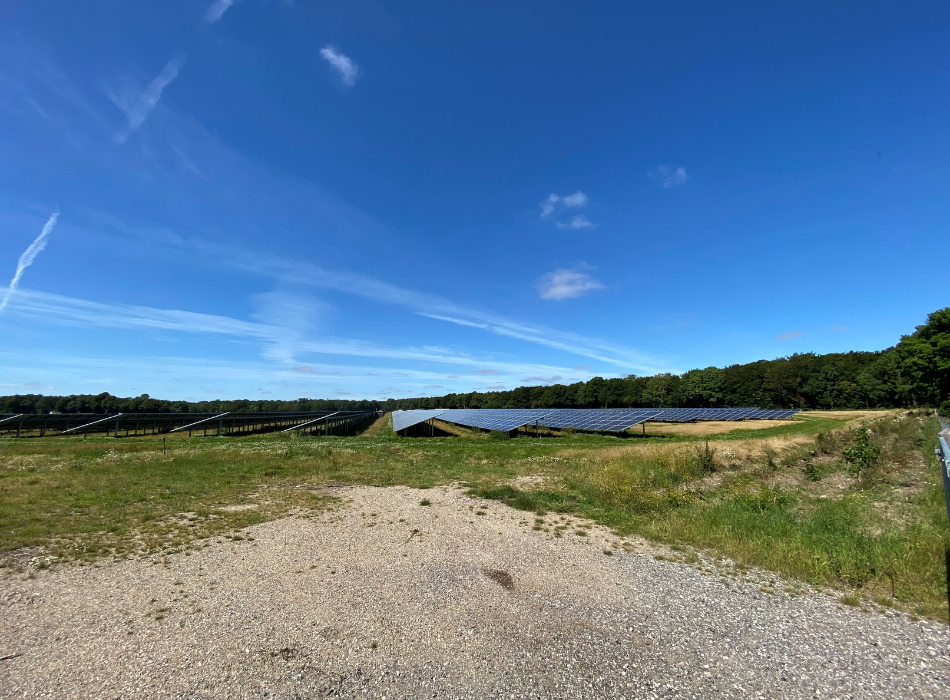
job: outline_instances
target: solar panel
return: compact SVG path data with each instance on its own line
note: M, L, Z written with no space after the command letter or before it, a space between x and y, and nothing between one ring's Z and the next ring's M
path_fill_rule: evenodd
M414 410L401 410L393 411L392 418L394 431L398 431L402 430L440 415L448 411L446 409L418 409Z
M701 409L687 408L689 409L676 408L678 409L659 409L653 420L667 422L688 422L696 420L700 413Z
M610 432L622 432L635 425L651 420L667 422L682 422L700 420L738 421L767 414L771 417L786 417L798 411L791 410L767 411L753 407L724 408L667 408L559 409L462 409L399 411L393 413L394 429L399 430L408 426L436 416L445 421L464 426L486 430L510 431L519 427L536 423L551 428L563 428L572 427L579 430ZM403 423L410 420L409 413L420 417L412 423ZM406 416L397 419L397 414Z
M440 419L460 425L488 430L498 430L506 432L538 420L554 409L450 409L440 416Z
M543 425L553 428L563 428L572 427L579 430L586 430L610 432L622 432L633 426L649 420L657 413L657 409L555 409L543 417L540 421Z

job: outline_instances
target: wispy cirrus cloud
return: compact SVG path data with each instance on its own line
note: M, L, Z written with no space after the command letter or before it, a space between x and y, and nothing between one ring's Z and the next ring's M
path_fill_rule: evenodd
M562 377L559 375L555 375L551 377L530 376L523 379L522 378L522 382L529 383L552 384L562 380Z
M149 85L138 100L127 112L127 125L113 136L113 142L117 144L124 144L132 133L143 125L159 101L165 88L177 77L184 59L184 55L177 55L166 64L160 73Z
M789 332L783 333L776 337L776 341L781 342L785 342L802 336L802 332L798 330L794 330Z
M214 0L207 10L204 19L207 24L211 24L219 20L229 8L233 5L236 0Z
M8 304L12 295L17 288L24 272L34 261L39 254L45 249L48 237L54 228L59 216L58 210L51 215L37 237L20 256L17 264L15 273L0 303L0 313L4 310Z
M156 137L147 153L151 187L190 204L182 209L205 207L226 214L195 222L171 215L156 223L127 223L103 210L101 202L85 213L87 235L115 249L116 243L130 255L172 260L187 252L192 261L214 268L226 267L238 272L317 289L327 289L392 306L398 306L422 316L566 352L640 373L675 371L675 367L617 343L528 322L397 285L357 272L329 269L297 258L292 259L258 248L242 247L240 233L264 224L292 236L300 220L318 220L326 235L339 237L389 234L388 230L371 217L315 184L275 175L224 144L193 119L163 105L148 118L155 121ZM135 149L102 149L110 152L101 158L94 152L83 154L87 162L92 158L120 184L128 170L140 166L141 152ZM57 94L69 92L69 114L83 113L84 94L64 76L57 86ZM590 204L586 193L579 191L557 196L556 206L564 207L568 217ZM28 94L40 95L29 82L22 82ZM107 118L94 122L108 128ZM193 164L189 167L182 166L183 156Z
M668 166L659 166L653 171L647 174L653 179L660 183L666 188L678 187L683 185L688 181L689 177L684 167L673 168Z
M332 45L327 45L320 51L320 55L338 72L345 85L353 86L359 76L359 68L352 59L338 51Z
M208 10L205 14L205 21L209 24L213 24L223 17L225 12L234 4L235 0L214 0L208 8Z
M571 269L565 269L561 268L546 274L536 280L535 285L542 299L559 301L579 297L591 291L605 288L604 285L587 273L580 271L587 267L582 265L577 268Z
M556 228L561 229L578 230L592 228L596 225L588 219L584 214L579 214L567 217L566 212L571 209L586 207L589 203L589 196L578 190L572 194L564 195L550 194L540 202L540 218L553 223Z
M229 336L236 340L257 341L261 348L261 355L293 375L328 374L311 361L298 361L299 356L318 355L377 358L388 360L421 362L471 368L468 373L480 376L522 376L526 374L558 374L566 372L565 368L550 365L483 359L473 355L441 348L395 347L346 338L312 337L292 327L243 320L219 315L125 304L96 302L31 290L23 290L11 300L10 311L44 322L76 327L109 328L148 332L164 332ZM297 317L296 312L276 313L276 319L292 320ZM445 378L444 369L441 373L429 372L422 373L430 380ZM367 374L365 368L360 378ZM391 368L382 373L391 373Z

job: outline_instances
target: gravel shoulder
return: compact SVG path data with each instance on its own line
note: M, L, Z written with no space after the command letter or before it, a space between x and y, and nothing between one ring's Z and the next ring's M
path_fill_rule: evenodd
M815 591L792 596L793 585L727 579L684 564L655 558L660 551L630 539L626 548L607 531L567 519L562 537L554 537L554 517L536 531L534 515L468 497L459 489L341 487L332 490L342 504L318 515L292 517L249 528L236 539L215 538L188 552L147 559L102 562L94 566L61 566L0 579L0 698L126 698L513 697L568 698L667 697L734 698L765 697L950 698L950 632L934 621L913 621L897 613L863 612Z

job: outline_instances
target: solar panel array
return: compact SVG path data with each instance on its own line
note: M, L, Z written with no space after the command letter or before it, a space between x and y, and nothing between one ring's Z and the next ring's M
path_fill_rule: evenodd
M488 430L509 431L541 419L545 414L550 413L552 409L451 409L439 416L440 419L460 425Z
M393 428L394 431L399 431L423 422L447 412L447 409L419 409L415 410L402 410L394 411L392 416Z
M711 421L737 421L751 419L777 419L790 417L799 411L790 409L766 410L751 407L737 408L684 408L662 409L655 408L571 409L425 409L393 412L393 429L399 431L435 417L454 424L485 430L497 430L507 432L523 426L536 424L551 428L574 428L580 430L608 432L623 432L631 427L651 420L666 422Z
M790 418L800 411L793 409L765 409L758 411L754 414L747 416L745 420L758 419L767 419L771 420L786 419Z
M620 432L651 419L657 413L657 409L555 409L545 415L540 421L543 426L554 428L562 428L571 427L581 430Z
M335 424L353 425L355 420L361 421L376 415L375 411L322 411L270 412L178 413L118 413L109 415L68 413L60 414L0 414L0 433L15 433L17 437L31 435L37 432L42 436L50 434L71 435L82 433L111 433L117 436L121 430L127 434L172 433L183 431L231 435L293 426L300 427L330 416Z

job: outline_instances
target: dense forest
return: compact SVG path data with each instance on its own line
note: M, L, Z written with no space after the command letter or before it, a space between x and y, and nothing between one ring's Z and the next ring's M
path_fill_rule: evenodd
M520 387L510 391L458 394L435 397L370 401L299 399L295 401L254 401L248 400L192 402L159 400L144 396L120 399L109 394L61 396L21 395L0 397L0 413L88 412L92 413L266 411L379 408L384 410L426 408L669 407L753 406L766 408L831 409L909 407L941 407L941 412L950 415L950 307L930 314L926 323L888 349L875 352L854 352L819 355L811 353L720 368L693 369L681 375L664 374L646 377L599 378L570 385Z

